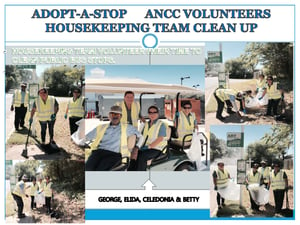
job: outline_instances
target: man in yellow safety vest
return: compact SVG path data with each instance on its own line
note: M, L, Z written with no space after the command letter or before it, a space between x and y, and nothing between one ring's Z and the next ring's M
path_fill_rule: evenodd
M271 169L263 159L260 163L262 165L258 168L258 172L260 172L263 178L263 183L265 186L265 188L268 188L269 187L269 183L270 177Z
M143 140L142 135L138 132L136 128L129 124L120 122L122 115L122 110L120 106L112 106L110 110L109 115L110 123L106 124L101 124L86 135L86 140L93 140L91 145L92 153L88 158L86 162L85 167L86 171L104 171L111 170L116 164L121 163L122 157L129 157L132 159L136 160L138 148L142 145ZM138 141L131 153L128 149L127 142L127 138L133 135L137 135Z
M31 126L31 124L33 120L33 116L37 110L37 115L41 128L41 137L42 145L46 144L45 143L47 126L48 126L50 139L50 143L55 144L55 142L53 138L54 136L54 126L56 118L56 115L59 109L59 105L54 96L50 96L48 95L48 91L46 88L42 88L38 91L39 97L35 99L31 113L31 116L29 122Z
M23 213L23 211L24 205L22 197L26 196L27 198L28 196L29 195L25 194L25 183L27 180L27 176L24 174L21 179L16 185L12 193L12 195L17 204L18 210L18 218L23 218L27 216Z
M248 186L252 184L256 184L261 185L263 181L262 175L261 174L258 170L259 165L256 163L254 163L252 169L250 171L246 176L246 188L248 189ZM257 205L252 196L249 190L248 190L249 192L250 201L251 205L251 209L255 211L259 211L259 205Z
M232 89L219 88L215 90L214 95L217 102L217 105L216 118L220 120L220 121L224 121L225 119L226 118L222 116L222 114L224 107L225 102L227 106L227 112L228 114L232 114L237 113L240 118L241 118L239 111L243 111L246 115L245 103L244 99L243 92ZM236 100L240 102L240 107L239 110L236 104ZM234 112L232 109L233 107L235 110Z
M27 90L26 92L27 84L25 83L23 83L19 86L21 86L21 90L15 90L13 95L11 107L11 111L15 110L14 126L16 131L19 131L20 127L23 128L24 128L24 121L27 110L29 103L29 94Z
M269 182L273 191L275 206L275 213L280 213L282 209L285 191L286 193L288 190L288 179L287 175L284 171L280 169L280 164L279 162L275 162L273 165L274 168L270 175L270 182Z
M69 114L69 121L70 133L71 135L78 130L78 125L75 123L83 118L84 118L85 110L85 102L84 98L81 94L81 92L80 88L76 87L74 87L72 93L73 93L73 97L68 102L64 117L66 120Z
M224 168L224 162L221 161L217 163L218 168L215 170L214 171L212 177L213 175L214 190L217 191L219 191L217 190L225 188L228 186L229 178L230 180L230 175L228 171ZM217 199L218 209L220 209L225 206L225 199L217 192Z

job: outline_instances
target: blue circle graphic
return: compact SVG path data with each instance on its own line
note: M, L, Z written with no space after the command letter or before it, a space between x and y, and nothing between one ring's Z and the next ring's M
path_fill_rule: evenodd
M158 39L156 35L149 33L150 34L147 34L143 37L142 42L142 43L145 49L146 48L155 48L158 44ZM145 39L148 37L153 37L155 41L156 42L152 45L154 46L149 46L145 43Z

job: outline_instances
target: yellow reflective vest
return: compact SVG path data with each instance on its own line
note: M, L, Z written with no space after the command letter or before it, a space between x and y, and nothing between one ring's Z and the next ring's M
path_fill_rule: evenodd
M228 186L229 178L229 174L227 170L225 169L224 168L224 172L219 169L214 170L216 171L217 177L216 183L218 188L226 188Z
M157 120L149 129L149 122L145 123L145 128L144 126L143 135L145 141L147 139L145 145L149 145L153 142L158 138L159 132L161 126L165 126L165 125L161 120ZM163 150L167 144L167 137L164 137L162 141L157 145L154 148L158 150ZM148 139L147 137L148 136Z
M279 90L277 90L276 86L273 84L270 86L267 85L266 92L268 96L269 99L279 99L281 98L281 94Z
M132 125L136 128L138 128L138 123L140 108L140 106L138 102L133 102L131 106L131 115ZM122 113L121 123L128 123L127 118L127 111L126 106L124 101L121 103Z
M285 188L285 179L283 177L284 173L285 172L281 170L275 175L274 171L271 172L271 177L270 175L271 182L271 186L273 190L284 190Z
M260 184L261 177L261 173L258 172L258 170L255 174L254 176L254 174L252 168L251 170L247 176L248 182L248 184Z
M38 184L37 183L33 184L33 182L30 188L30 196L35 196L36 193L38 189Z
M25 184L23 180L22 180L18 182L17 183L12 193L20 197L26 196L25 195Z
M54 114L55 110L54 112L55 99L54 96L48 96L46 102L45 102L40 98L42 97L38 97L35 102L36 103L36 107L38 114L37 114L39 122L40 121L50 121L51 119L51 115Z
M15 90L13 98L13 103L14 107L20 107L22 103L22 96L21 92L23 91L19 90ZM27 107L29 102L29 94L26 90L25 94L24 103L23 101L24 107Z
M44 193L45 197L52 197L52 182L48 182L50 183L45 183L44 187L43 191L44 189Z
M128 149L127 140L127 124L123 123L121 123L121 131L120 152L123 158L124 157L129 157L130 155L130 153ZM99 125L97 128L96 137L94 141L91 145L91 150L97 150L100 143L105 133L105 132L109 126L109 124L104 124L106 125Z
M266 87L266 80L264 79L260 80L259 78L256 83L256 87L260 89L265 89Z
M83 104L84 98L81 96L74 101L74 99L69 100L68 105L68 111L69 117L82 117L80 118L84 117L84 111Z
M265 167L263 170L263 167L259 167L258 169L258 173L259 172L261 173L263 177L264 183L268 183L270 178L270 174L271 170L270 167Z
M238 92L236 90L232 89L217 89L215 92L217 97L223 102L226 102L224 101L229 100L229 96L231 95L236 96Z
M180 114L178 121L178 129L177 127L178 135L178 139L175 140L182 141L184 136L188 134L192 134L195 126L194 123L196 117L194 113L191 113L189 116L190 120L190 124L188 120L188 119L184 113L184 112L181 111ZM189 141L190 141L192 137L188 137L184 140Z

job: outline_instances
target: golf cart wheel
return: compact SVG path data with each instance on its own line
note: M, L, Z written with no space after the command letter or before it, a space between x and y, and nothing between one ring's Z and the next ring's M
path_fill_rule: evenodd
M177 171L196 171L196 170L192 165L188 164L183 164L179 166L174 170Z

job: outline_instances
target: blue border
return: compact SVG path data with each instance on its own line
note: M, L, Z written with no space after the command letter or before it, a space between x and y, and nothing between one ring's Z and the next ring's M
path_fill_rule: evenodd
M85 220L211 220L210 215L210 209L85 209Z

